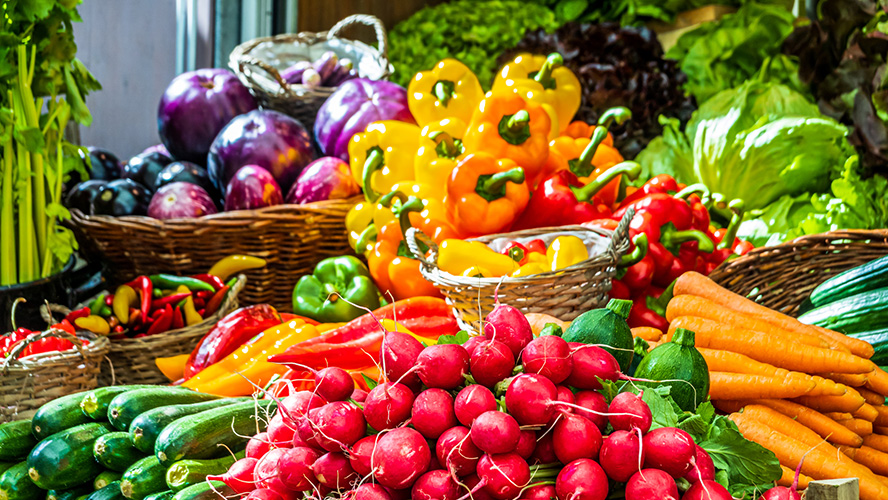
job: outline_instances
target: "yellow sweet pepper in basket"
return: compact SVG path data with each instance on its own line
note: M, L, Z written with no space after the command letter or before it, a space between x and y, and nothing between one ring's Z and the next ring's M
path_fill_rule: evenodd
M458 60L449 58L441 61L431 70L417 73L408 85L408 108L418 124L423 125L449 118L455 118L465 122L469 121L475 108L483 97L484 93L476 75L466 66Z
M563 57L557 53L553 53L548 56L525 54L520 54L511 62L506 64L498 74L492 87L494 91L509 89L516 92L554 112L555 117L551 129L556 132L566 130L579 108L581 101L581 87L579 81L572 71L563 66Z
M364 132L354 135L349 143L350 168L354 178L363 189L366 200L375 203L380 195L390 192L393 186L397 183L414 179L414 160L418 147L420 128L413 124L397 121L382 121L369 124Z
M446 194L446 188L447 180L459 160L468 154L462 140L467 130L467 123L457 118L446 118L446 119L426 125L421 132L414 168L415 179L429 188L428 195L438 200L443 200Z

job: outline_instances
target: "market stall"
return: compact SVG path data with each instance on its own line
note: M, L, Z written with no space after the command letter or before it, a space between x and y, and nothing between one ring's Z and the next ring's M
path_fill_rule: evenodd
M104 147L74 144L69 126L92 121L85 96L101 87L76 55L70 24L79 20L75 2L5 3L13 48L0 52L0 340L0 500L422 499L693 500L888 499L888 203L888 142L884 83L888 7L874 1L821 0L806 20L782 2L729 2L707 8L693 2L453 1L423 8L390 30L368 13L348 16L325 32L287 33L245 41L230 54L227 67L182 72L157 97L158 144L127 160ZM349 27L370 26L374 44L346 37Z

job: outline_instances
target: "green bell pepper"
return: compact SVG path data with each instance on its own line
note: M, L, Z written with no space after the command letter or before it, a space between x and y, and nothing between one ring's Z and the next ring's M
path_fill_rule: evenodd
M317 264L312 275L302 276L294 288L292 299L294 313L326 323L348 322L366 313L360 306L372 311L380 307L378 291L370 276L368 268L355 256L340 256L325 259Z

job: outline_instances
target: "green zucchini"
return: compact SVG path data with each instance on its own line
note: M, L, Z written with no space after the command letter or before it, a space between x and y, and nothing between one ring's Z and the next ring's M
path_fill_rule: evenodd
M95 442L93 448L93 454L96 461L106 468L118 472L123 472L136 462L147 455L139 451L134 447L127 432L120 431L118 432L111 432L99 437Z
M118 386L104 387L92 390L86 393L80 403L81 411L86 415L95 420L103 421L107 419L107 413L108 407L111 402L116 396L132 390L154 387L149 385L126 385Z
M76 393L55 399L41 406L31 420L31 429L34 436L39 440L43 439L66 429L93 421L80 410L80 403L83 397L84 393Z
M137 449L145 453L153 453L155 442L162 429L172 422L180 418L216 408L248 400L245 398L226 398L198 403L163 406L151 409L137 416L131 423L129 427L130 440Z
M271 400L261 400L256 402L250 401L227 406L184 417L175 421L167 426L158 437L155 444L155 455L167 466L179 460L212 458L222 456L230 450L236 452L245 448L249 436L256 433L257 423L257 413L261 419L267 410L270 414L276 408Z
M888 287L844 298L809 311L799 316L798 320L806 324L814 325L838 331L846 334L855 333L882 328L888 321Z
M114 471L102 471L93 481L92 486L95 491L99 490L103 488L109 484L117 481L121 481L122 475L120 472Z
M31 432L31 420L19 420L0 425L0 461L19 461L26 458L31 449L36 445L38 441Z
M22 462L15 465L0 475L0 500L38 500L45 497L45 492L38 487L29 477L28 472L28 466L27 462Z
M109 484L103 488L92 493L86 500L124 500L125 498L122 494L120 484L121 483L116 481Z
M881 328L883 329L871 330L847 334L846 336L865 341L872 345L874 349L874 355L869 359L878 365L883 365L888 364L888 328Z
M106 423L91 422L62 431L43 440L31 451L27 461L31 480L43 489L69 489L89 482L103 470L93 455L93 446L97 438L112 431L111 426Z
M219 500L220 496L227 498L235 494L235 492L221 481L208 481L190 486L176 493L171 500Z
M176 462L167 469L166 476L166 483L169 488L174 491L178 491L191 485L206 481L206 476L224 474L236 460L245 457L243 450L234 456L228 456L217 459L203 460L183 460Z
M108 420L118 429L122 431L128 430L129 424L140 414L151 409L163 406L200 402L219 399L219 396L195 392L184 388L174 387L156 387L152 388L130 390L117 396L110 402L108 409Z
M670 386L670 395L678 406L683 410L692 412L708 397L710 381L708 366L703 356L694 346L695 335L692 331L677 327L671 341L661 344L648 353L640 362L635 372L635 378L661 382L637 382L638 385Z
M151 494L164 491L167 489L165 478L166 468L155 456L149 456L133 464L123 475L120 484L120 488L124 497L134 500L141 500Z
M815 288L811 293L808 299L811 310L868 291L888 286L888 255L861 265L850 269L828 279Z
M171 490L168 490L163 492L157 493L148 496L143 500L171 500L175 494L175 492Z
M566 341L600 345L616 359L620 365L622 372L627 373L632 363L634 340L627 322L632 302L627 300L611 299L605 308L587 311L574 319L561 337Z
M71 489L63 490L49 490L46 496L46 500L75 500L79 497L91 494L94 490L91 484L86 484Z
M13 462L0 462L0 474L4 473L7 470L17 464Z

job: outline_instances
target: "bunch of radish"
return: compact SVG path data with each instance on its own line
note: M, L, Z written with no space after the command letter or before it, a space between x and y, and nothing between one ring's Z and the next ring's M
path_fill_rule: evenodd
M500 305L486 318L484 333L463 344L423 345L409 335L390 331L384 337L379 362L387 379L366 393L358 389L345 371L333 367L315 372L316 389L294 393L281 400L267 430L251 438L244 457L220 478L234 490L256 500L293 500L300 498L374 500L417 499L421 500L510 499L605 500L616 483L624 483L626 500L731 500L730 494L714 480L715 470L711 457L685 432L676 428L653 429L650 407L633 393L620 393L608 405L599 380L626 380L613 356L598 346L568 343L556 335L535 338L524 315L512 307ZM690 488L680 497L676 481Z

